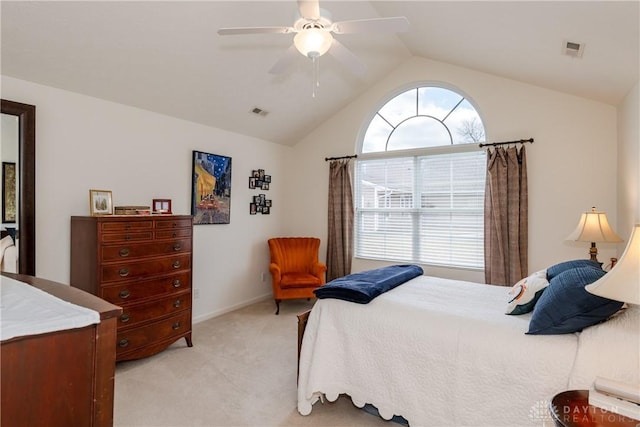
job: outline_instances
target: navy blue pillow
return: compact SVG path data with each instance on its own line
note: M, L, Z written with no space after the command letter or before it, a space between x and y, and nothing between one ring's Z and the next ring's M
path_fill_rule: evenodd
M607 273L598 267L588 266L563 271L552 279L535 306L527 334L540 335L562 334L578 332L587 327L601 322L607 319L621 308L623 303L594 295L585 290L585 286L596 281Z
M567 270L583 267L595 267L601 270L602 263L601 263L587 259L576 259L578 260L573 260L562 262L547 268L547 280L551 281L554 277Z

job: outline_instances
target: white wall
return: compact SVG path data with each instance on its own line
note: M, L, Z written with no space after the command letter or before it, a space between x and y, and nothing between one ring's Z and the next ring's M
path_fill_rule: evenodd
M640 223L640 121L640 81L629 93L618 108L618 131L619 135L618 152L618 231L621 237L626 241L630 235L633 224Z
M472 98L478 107L486 128L488 141L500 141L534 137L535 143L527 146L529 181L529 271L535 271L562 260L588 257L588 243L569 243L564 240L574 229L582 212L593 206L606 212L615 230L616 226L616 170L617 146L616 109L612 106L423 58L413 57L315 130L294 147L296 163L291 166L297 179L289 183L288 191L299 196L288 210L287 224L292 233L312 232L326 240L328 169L323 157L355 154L356 140L367 118L399 88L411 82L444 82L458 88ZM479 281L483 281L483 273L426 267L428 274ZM600 261L606 261L617 253L615 245L600 244ZM374 267L378 263L354 260L353 271Z
M88 189L113 190L114 205L150 205L153 198L172 198L173 213L190 214L192 149L232 157L232 187L231 220L229 225L198 225L194 227L193 287L200 289L200 298L194 300L194 319L199 320L271 295L270 279L260 282L261 273L268 272L268 254L267 237L283 233L284 187L291 148L114 103L24 81L2 76L2 98L36 105L36 241L36 275L69 284L70 261L69 257L70 215L89 215ZM248 189L248 178L252 170L262 168L273 177L270 190L266 192L273 201L272 215L249 215L249 203L255 191Z
M564 238L573 230L581 213L594 205L608 213L612 226L624 237L627 218L640 215L637 180L638 174L638 87L631 92L622 106L618 123L615 107L422 58L412 58L328 120L292 148L57 89L2 76L2 98L36 105L37 211L37 275L66 283L69 279L69 216L88 214L88 189L112 189L116 205L150 204L153 198L171 198L175 213L189 213L190 197L191 152L195 149L233 157L231 225L199 225L194 228L194 286L200 290L200 298L194 301L194 318L200 320L271 295L266 240L273 235L315 235L322 238L321 259L325 259L326 241L328 166L323 157L354 154L357 139L367 117L398 88L414 81L441 81L461 89L475 101L484 120L488 138L494 141L534 137L536 142L528 148L530 225L530 272L564 259L587 258L588 244L564 242ZM250 197L259 192L247 189L248 173L262 167L273 179L268 195L274 202L271 216L248 215ZM484 280L481 272L426 267L427 274L480 281ZM620 247L600 244L600 261L619 254ZM353 271L376 267L379 263L356 260ZM631 186L624 193L616 198L618 180ZM618 130L624 153L617 155ZM617 163L628 172L616 173ZM268 274L265 282L259 281L262 273Z

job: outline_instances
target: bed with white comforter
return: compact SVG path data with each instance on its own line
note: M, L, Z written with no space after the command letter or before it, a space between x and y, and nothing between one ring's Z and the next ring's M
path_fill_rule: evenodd
M356 304L337 299L321 299L314 305L308 320L301 349L298 388L298 410L303 416L311 413L313 404L323 395L332 402L341 394L349 395L356 406L371 404L377 407L382 417L389 419L394 415L402 416L413 426L539 426L549 419L548 403L555 394L569 388L588 388L597 374L620 380L638 381L638 311L632 310L604 324L589 328L581 333L558 335L525 335L531 314L509 316L504 314L507 288L424 276L420 276L379 296L367 304ZM597 334L597 327L613 329L626 338L625 348L636 356L622 356L614 350L607 350L607 359L598 356L601 341L611 344L621 338L606 340L612 333Z

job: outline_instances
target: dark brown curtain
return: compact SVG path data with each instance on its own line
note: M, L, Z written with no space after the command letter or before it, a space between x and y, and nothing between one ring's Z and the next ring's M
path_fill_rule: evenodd
M498 147L493 150L489 150L487 154L487 174L485 196L485 212L484 216L485 232L485 283L500 285L511 286L527 275L528 267L528 196L526 154L526 148L523 146L518 149L514 147L506 148Z
M330 166L328 206L328 222L327 261L327 282L336 278L344 276L350 273L353 250L353 225L354 221L353 198L351 182L351 161L347 160L331 161Z

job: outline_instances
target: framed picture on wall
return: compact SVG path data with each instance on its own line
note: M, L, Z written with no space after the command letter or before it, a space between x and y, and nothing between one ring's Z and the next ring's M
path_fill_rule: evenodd
M194 224L230 224L231 183L232 159L226 156L197 151L193 151L192 164L192 194L191 213L194 218Z
M113 210L112 191L108 190L96 190L92 189L89 190L90 196L90 213L92 216L103 215L113 215Z

